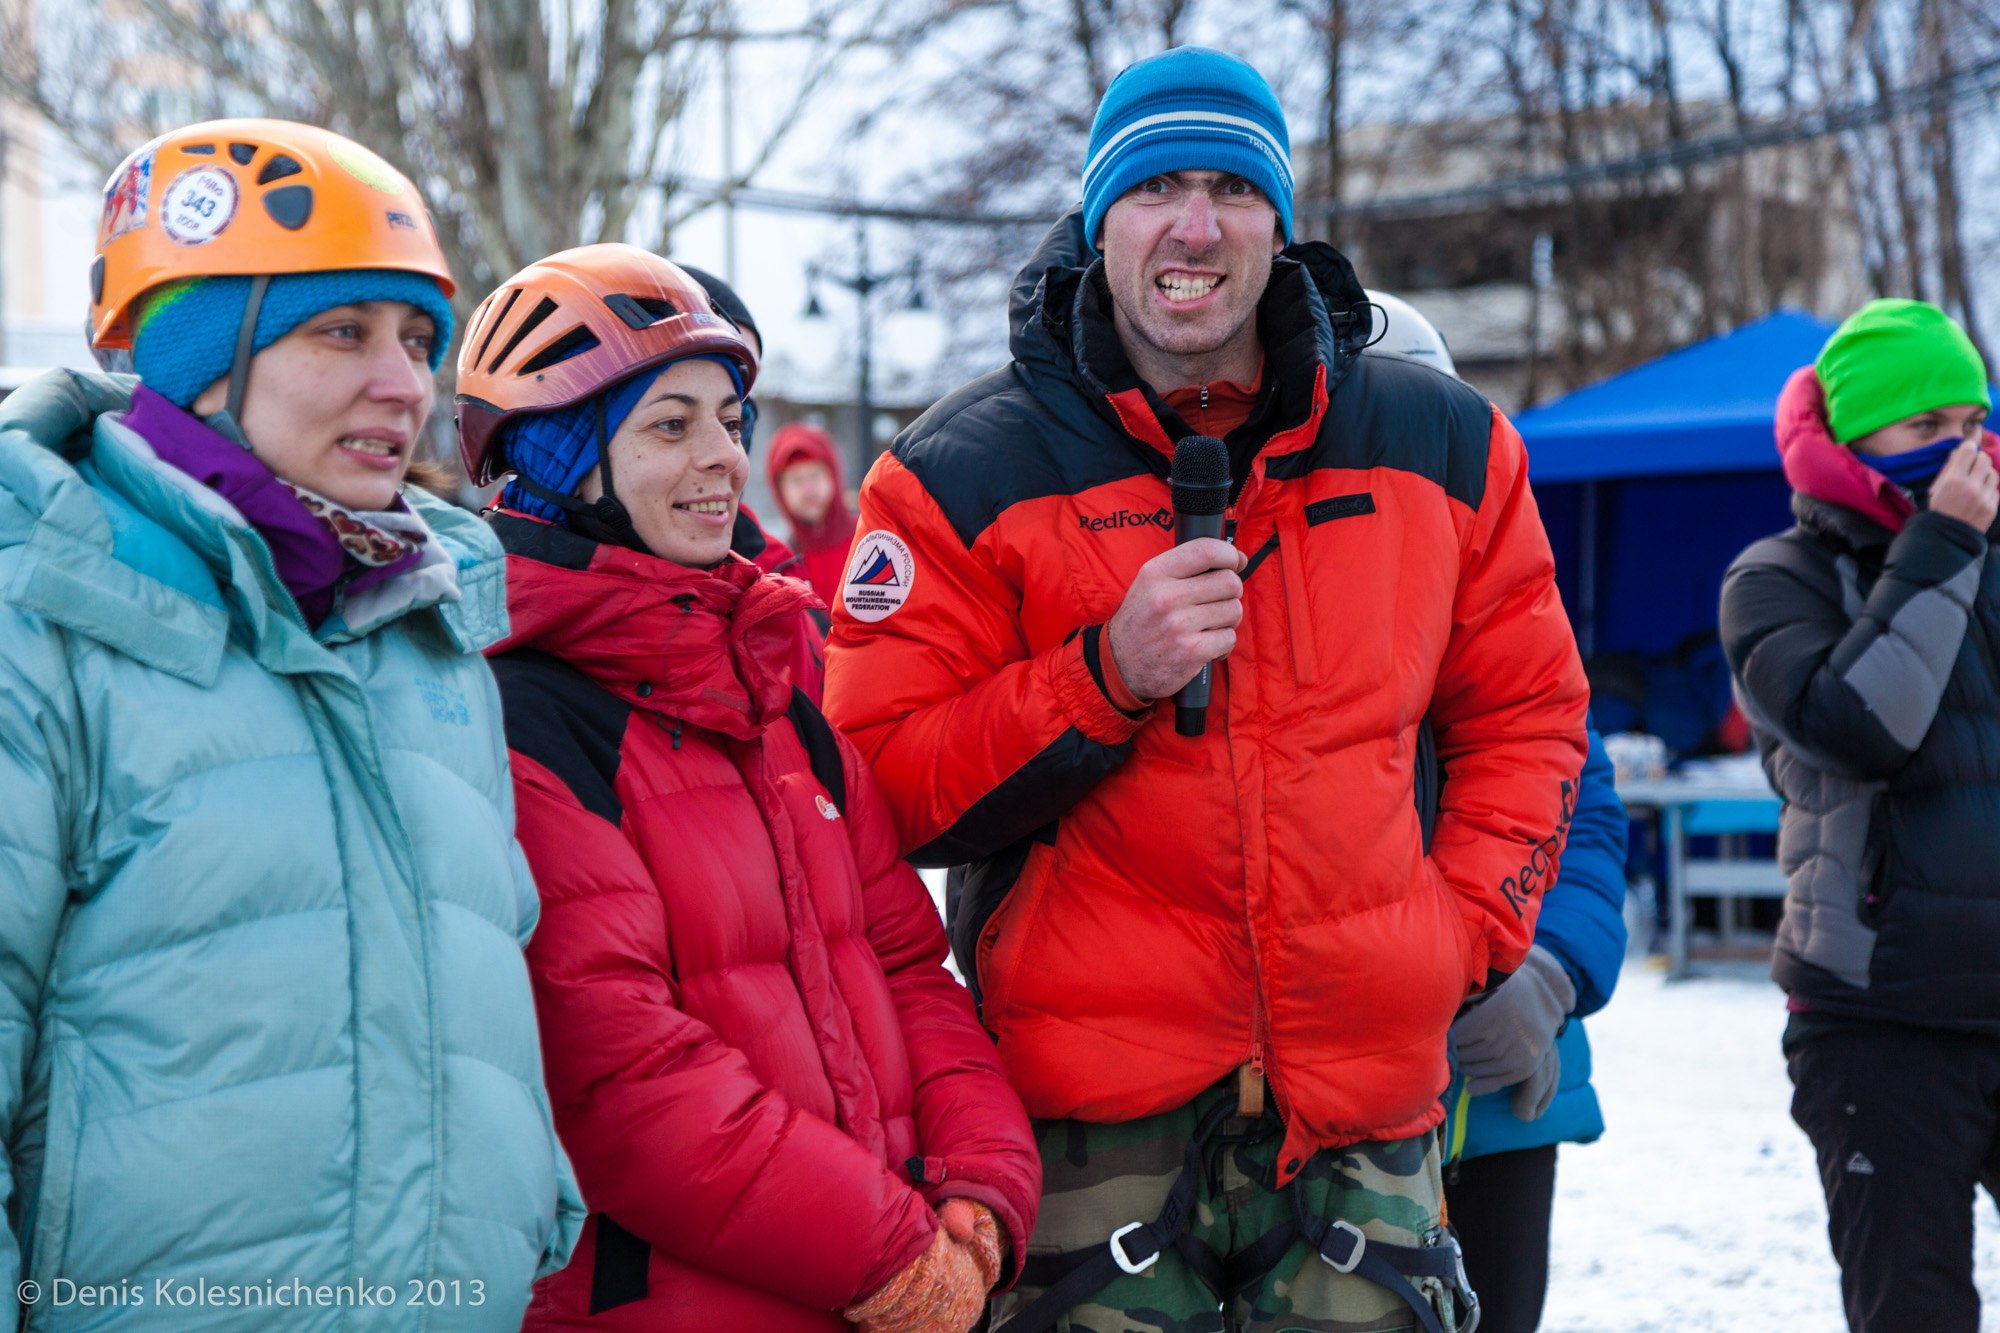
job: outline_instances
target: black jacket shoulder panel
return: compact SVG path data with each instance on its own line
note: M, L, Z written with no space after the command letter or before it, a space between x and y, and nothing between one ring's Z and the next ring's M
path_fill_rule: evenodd
M515 650L489 659L501 698L508 747L547 767L572 793L584 808L617 826L623 807L615 789L620 753L632 708L573 666L553 656L530 650Z
M1149 472L1149 463L1135 444L1114 435L1097 420L1090 406L1073 386L1035 381L1017 364L988 373L944 398L903 433L891 450L926 489L968 549L1010 506L1050 496L1069 495Z
M1315 469L1388 467L1416 473L1441 486L1449 496L1477 510L1483 502L1494 408L1480 393L1438 369L1387 355L1364 355L1330 394L1327 417L1311 447L1268 460L1267 471L1275 479L1299 479Z

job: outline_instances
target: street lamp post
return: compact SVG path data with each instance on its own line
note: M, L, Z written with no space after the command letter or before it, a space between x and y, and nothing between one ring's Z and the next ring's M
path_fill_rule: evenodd
M853 273L841 273L808 265L809 300L804 316L814 319L823 315L815 286L822 278L854 293L857 299L859 336L857 402L859 422L857 433L858 465L865 470L875 455L872 390L873 296L878 290L905 279L909 284L908 302L911 309L921 309L923 305L917 282L917 266L914 258L907 267L881 272L871 270L868 236L865 219L855 219L856 267Z

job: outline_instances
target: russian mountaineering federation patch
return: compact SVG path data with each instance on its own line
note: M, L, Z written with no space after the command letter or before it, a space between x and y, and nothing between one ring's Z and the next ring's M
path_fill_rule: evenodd
M858 620L869 622L880 621L897 611L908 598L914 577L914 560L908 546L896 535L886 530L873 530L856 542L854 558L843 584L842 598L848 613Z

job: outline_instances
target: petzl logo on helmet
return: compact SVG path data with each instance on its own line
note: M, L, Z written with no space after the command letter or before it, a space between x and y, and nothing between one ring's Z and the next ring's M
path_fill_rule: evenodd
M229 172L218 167L201 166L188 169L176 176L165 192L160 211L160 227L173 241L188 245L205 244L220 235L232 221L239 199L239 190L235 179Z
M134 156L114 174L106 189L103 217L106 243L128 232L144 226L148 218L148 197L150 192L154 155L151 150L144 150Z
M849 614L864 622L878 621L897 611L908 598L914 575L914 560L908 548L900 538L885 530L875 530L862 537L856 544L856 553L843 587L842 598Z

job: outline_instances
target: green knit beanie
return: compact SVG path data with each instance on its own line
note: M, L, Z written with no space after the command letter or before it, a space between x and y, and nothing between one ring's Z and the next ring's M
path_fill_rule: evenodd
M1829 425L1837 442L1846 444L1888 424L1937 408L1973 404L1991 409L1986 368L1977 349L1962 328L1938 307L1914 299L1878 299L1867 304L1844 321L1822 348L1814 367L1825 393Z

